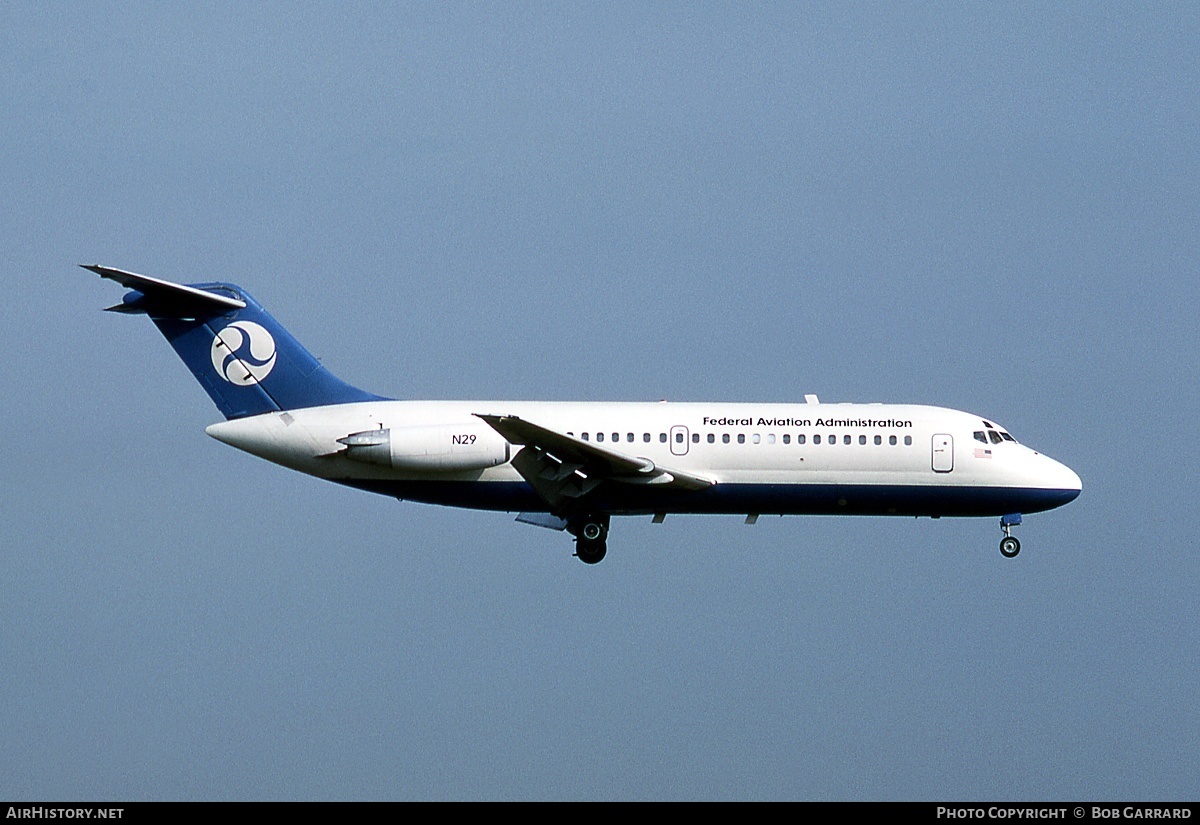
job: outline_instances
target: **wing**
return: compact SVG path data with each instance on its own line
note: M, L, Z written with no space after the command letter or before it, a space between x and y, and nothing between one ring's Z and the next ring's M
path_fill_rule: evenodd
M637 484L670 485L676 489L703 490L715 484L714 480L697 475L661 466L647 458L633 456L543 427L515 416L476 414L510 443L524 447L511 460L512 465L540 496L548 502L553 510L558 510L587 494L602 482Z

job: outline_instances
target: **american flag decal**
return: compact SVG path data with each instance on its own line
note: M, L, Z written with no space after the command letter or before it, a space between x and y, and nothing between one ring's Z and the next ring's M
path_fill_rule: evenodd
M992 456L991 449L977 448L974 451L974 458L981 458L990 459Z

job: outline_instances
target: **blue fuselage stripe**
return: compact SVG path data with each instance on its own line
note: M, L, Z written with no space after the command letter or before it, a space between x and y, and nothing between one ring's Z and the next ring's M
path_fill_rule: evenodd
M801 515L999 516L1009 513L1036 513L1064 505L1078 496L1079 490L974 486L791 484L727 484L700 491L650 490L643 486L624 490L621 485L605 485L608 490L597 490L588 498L589 509L617 514L642 514L658 512L689 514L730 514L751 513ZM545 502L525 482L433 481L341 481L345 485L406 500L476 509L540 512L548 510Z

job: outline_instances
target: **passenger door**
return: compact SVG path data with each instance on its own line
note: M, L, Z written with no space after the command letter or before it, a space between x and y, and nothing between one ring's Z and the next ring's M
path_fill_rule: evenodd
M953 437L948 434L935 434L932 438L932 468L934 472L943 473L952 472L954 465L954 458Z

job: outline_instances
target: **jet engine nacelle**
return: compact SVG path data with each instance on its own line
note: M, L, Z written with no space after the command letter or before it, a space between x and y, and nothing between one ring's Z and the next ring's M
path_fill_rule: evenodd
M443 471L481 470L505 463L510 459L509 444L490 427L480 422L455 425L409 426L359 432L337 440L346 447L343 455L352 460L403 470Z

